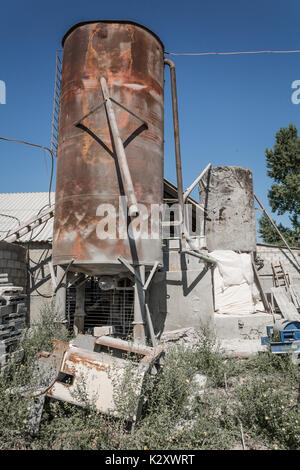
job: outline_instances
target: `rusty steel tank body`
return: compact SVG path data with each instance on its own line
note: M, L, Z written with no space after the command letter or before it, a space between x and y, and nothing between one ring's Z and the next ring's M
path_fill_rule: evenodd
M158 37L148 29L133 22L111 21L95 21L74 25L63 38L63 54L60 114L53 247L53 264L66 265L74 258L72 270L94 275L104 273L118 273L126 268L117 260L120 255L131 263L144 265L149 268L157 261L162 263L162 241L160 236L151 237L151 216L146 222L136 227L141 236L134 241L126 233L121 234L119 228L124 225L124 211L120 210L120 196L125 196L116 156L113 147L104 105L83 120L79 126L75 124L103 101L100 79L104 76L111 97L147 123L147 128L135 136L135 131L141 126L141 122L123 108L113 103L117 123L122 141L126 142L125 151L137 201L145 206L149 215L152 205L163 204L163 134L164 104L164 47ZM106 219L105 230L113 229L107 238L99 233ZM157 235L157 222L152 217L152 224ZM114 234L114 212L116 216L116 238ZM110 205L106 213L104 204ZM135 221L127 219L127 224Z

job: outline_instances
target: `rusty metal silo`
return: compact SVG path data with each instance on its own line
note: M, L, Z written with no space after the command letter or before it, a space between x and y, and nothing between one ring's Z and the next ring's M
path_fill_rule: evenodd
M137 203L145 205L150 213L150 205L163 203L163 134L164 102L164 47L158 37L148 29L133 22L111 21L94 21L74 25L63 38L63 56L56 192L56 205L53 242L53 260L55 264L66 265L74 258L72 269L92 275L104 273L112 274L125 269L117 259L120 255L130 262L150 266L162 261L162 245L160 235L157 239L141 237L132 244L127 237L111 239L99 239L96 228L99 222L98 207L102 204L111 204L119 215L119 197L126 194L113 146L105 105L89 114L103 99L101 79L106 79L108 92L113 101L113 107L120 135L123 142ZM117 216L117 227L121 222ZM149 218L148 229L152 225Z

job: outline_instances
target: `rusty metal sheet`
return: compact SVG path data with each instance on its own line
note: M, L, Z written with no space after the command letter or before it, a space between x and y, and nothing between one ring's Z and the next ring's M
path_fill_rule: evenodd
M120 272L123 268L117 259L120 254L131 262L137 262L151 266L157 261L162 262L161 239L140 239L133 244L126 238L100 240L97 236L96 229L100 219L96 210L101 203L111 204L119 215L119 196L124 194L119 170L112 147L111 138L104 106L84 119L79 128L73 125L103 100L100 83L101 76L106 79L110 96L148 123L148 128L134 136L141 123L123 108L113 105L122 141L134 137L125 147L125 151L137 201L150 211L151 204L163 204L163 130L164 98L164 50L161 41L151 32L142 26L129 22L110 22L100 21L81 24L71 29L64 39L64 48L62 74L61 105L56 186L56 205L53 242L53 259L55 264L67 264L71 259L75 259L72 269L92 274ZM148 228L150 232L151 221L149 217Z
M98 352L88 349L76 346L79 342L64 343L54 340L54 350L50 353L40 353L40 362L57 370L57 378L45 392L49 397L71 403L80 406L85 406L87 401L100 412L118 417L125 410L120 410L120 395L126 386L130 387L131 395L126 418L131 421L136 421L139 417L142 405L142 391L146 374L150 372L151 368L163 352L163 345L159 345L155 348L148 347L128 342L108 336L94 338L94 346L100 345L108 347L114 350L119 350L118 354L111 352ZM135 352L142 358L134 361L120 357L124 351ZM128 393L124 393L125 400Z

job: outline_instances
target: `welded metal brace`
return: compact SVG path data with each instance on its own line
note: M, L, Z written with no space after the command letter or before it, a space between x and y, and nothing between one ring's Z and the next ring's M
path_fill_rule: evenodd
M99 109L105 104L107 119L111 132L114 148L119 165L125 192L128 200L129 214L131 216L136 217L139 213L135 192L129 169L125 151L125 147L138 135L144 130L148 128L148 124L142 119L123 105L118 102L111 97L110 97L105 78L103 76L100 80L104 101L98 105L73 125L79 128L83 120ZM122 142L119 131L114 111L112 105L112 101L140 121L143 124L138 128L128 137L124 143Z
M54 291L54 295L61 286L66 276L68 271L69 271L69 269L74 262L76 260L73 258L70 262L65 270L63 275L56 287Z
M145 295L145 299L144 303L145 307L146 318L149 330L151 341L154 347L157 345L157 340L154 331L153 325L149 308L148 303L146 299L147 292L155 273L160 266L161 268L160 262L156 261L151 270L148 277L146 282L144 284L140 277L129 261L119 255L118 259L135 277L137 281L141 284Z

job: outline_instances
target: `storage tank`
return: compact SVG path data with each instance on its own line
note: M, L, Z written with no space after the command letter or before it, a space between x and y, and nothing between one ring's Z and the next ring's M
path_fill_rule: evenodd
M130 262L151 267L157 261L162 263L162 241L160 235L153 238L150 233L151 221L150 211L153 204L163 204L163 134L164 102L164 47L158 36L143 26L129 21L92 21L78 24L72 27L63 38L63 56L56 189L55 213L53 243L53 264L66 265L74 258L72 269L92 275L104 273L113 274L126 269L117 259L120 255ZM85 116L103 100L100 82L102 76L106 79L109 95L123 107L112 102L121 138L123 142L137 202L145 206L149 215L148 222L143 224L141 236L133 242L127 235L120 236L118 228L123 225L123 212L120 208L120 197L125 195L121 176L111 138L110 130L104 105L78 123ZM104 214L102 204L109 204L114 208L116 216L116 238L100 239L97 230ZM148 126L141 129L141 122L137 117L145 121ZM124 107L129 109L135 116L129 113ZM114 217L113 213L106 218Z

